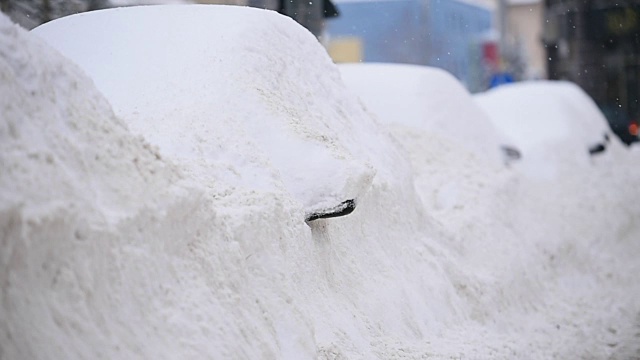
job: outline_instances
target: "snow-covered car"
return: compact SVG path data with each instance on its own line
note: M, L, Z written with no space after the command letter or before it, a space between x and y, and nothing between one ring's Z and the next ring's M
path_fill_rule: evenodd
M196 6L184 6L119 8L79 14L55 20L31 31L83 68L106 97L116 113L135 132L143 136L168 156L184 159L199 159L189 162L189 172L250 189L262 189L267 182L276 188L283 187L303 204L307 220L349 213L369 187L380 161L390 161L373 155L371 138L381 144L387 143L356 99L342 85L339 73L327 54L313 36L288 17L254 8ZM249 23L237 23L238 14L248 19ZM231 167L225 165L229 159L236 159Z
M473 96L476 103L488 114L494 125L520 149L525 163L540 170L540 174L552 175L557 168L565 166L578 166L590 164L591 158L614 148L620 148L623 144L612 134L606 119L593 100L581 89L573 83L561 81L532 81L505 85Z
M496 129L490 120L474 102L470 94L454 76L442 69L414 65L373 63L339 64L343 79L347 86L359 96L366 106L382 123L405 126L433 133L446 139L479 156L495 160L513 159L518 157L518 151L512 147Z

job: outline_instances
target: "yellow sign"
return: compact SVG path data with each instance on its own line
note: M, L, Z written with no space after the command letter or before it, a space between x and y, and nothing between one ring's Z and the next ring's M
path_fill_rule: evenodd
M361 62L363 59L363 43L361 38L357 37L342 37L340 38L332 39L329 43L328 50L329 54L335 63Z

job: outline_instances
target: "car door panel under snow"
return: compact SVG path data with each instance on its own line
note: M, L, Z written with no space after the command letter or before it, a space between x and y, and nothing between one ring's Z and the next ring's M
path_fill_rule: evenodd
M32 31L80 66L94 81L107 98L116 112L134 132L142 135L166 156L183 159L188 171L200 177L258 191L268 188L280 188L292 194L303 205L306 220L330 212L348 200L353 207L369 188L380 162L389 161L388 156L375 156L358 138L386 143L367 114L343 87L338 73L327 54L313 36L290 19L276 13L249 8L204 5L119 8L81 14L55 20Z

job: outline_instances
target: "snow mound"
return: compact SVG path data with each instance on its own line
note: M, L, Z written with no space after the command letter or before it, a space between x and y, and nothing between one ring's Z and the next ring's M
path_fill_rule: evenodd
M345 84L359 96L371 112L383 123L402 125L434 133L479 156L488 158L494 161L502 161L500 146L505 144L503 138L496 130L491 122L473 101L471 95L455 77L442 69L413 65L367 63L369 64L343 64L339 66Z
M0 270L2 301L0 311L0 357L9 359L32 358L92 358L96 347L103 348L110 342L125 344L124 333L110 335L114 325L140 319L141 312L133 313L130 305L121 303L118 299L141 289L145 276L140 272L139 257L125 253L138 251L149 230L172 215L161 213L181 197L182 187L170 185L181 181L181 176L175 167L163 160L157 150L142 140L131 135L124 123L115 117L108 103L79 68L0 14L0 165L0 228L3 234ZM175 250L185 244L160 241L146 243L146 247L164 247ZM133 350L124 344L121 348L124 358ZM143 341L136 335L132 335L131 341ZM144 209L159 209L153 213Z
M608 126L606 119L589 96L575 84L567 82L549 81L534 81L501 86L484 93L474 95L475 102L489 115L496 128L500 129L522 152L525 172L531 175L546 178L554 178L561 172L577 166L585 167L591 164L589 149L602 145L608 148L608 152L619 152L622 146L618 139L613 136Z
M81 70L40 42L34 41L16 27L3 15L0 42L2 81L2 94L0 101L3 116L0 133L3 137L0 143L3 168L1 180L1 203L7 207L28 205L23 197L28 194L30 203L61 201L56 206L81 208L89 205L81 195L91 193L107 216L104 220L115 221L137 210L141 204L135 202L141 197L162 203L161 196L156 196L170 183L180 178L174 168L162 161L155 148L131 135L123 122L115 117L107 102ZM29 177L36 170L39 176Z
M367 115L357 104L349 101L336 70L330 67L331 60L310 33L296 30L298 26L292 19L277 14L247 7L204 6L140 7L113 9L70 16L42 25L33 31L84 69L108 99L117 115L125 120L132 130L159 147L165 155L177 159L203 181L222 182L243 188L261 191L279 186L293 195L302 203L307 214L336 206L346 200L361 198L367 190L375 173L374 168L387 160L370 159L370 151L365 144L377 141L379 136L357 120ZM218 163L235 164L229 167L219 167ZM302 73L300 63L306 64Z

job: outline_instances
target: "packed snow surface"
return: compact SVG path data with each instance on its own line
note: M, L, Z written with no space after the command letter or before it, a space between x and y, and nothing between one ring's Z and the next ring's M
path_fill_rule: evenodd
M637 151L621 150L552 181L532 180L514 167L506 168L430 129L379 123L342 84L340 73L314 38L296 23L275 13L245 8L195 5L120 9L73 16L52 22L30 35L0 15L0 275L0 359L166 358L257 359L540 359L559 358L629 359L638 356L639 286L637 280L640 239L638 190L629 184L640 181ZM345 217L304 223L310 199L350 193L358 196L357 210ZM113 51L93 53L85 36ZM203 58L179 57L197 50Z

